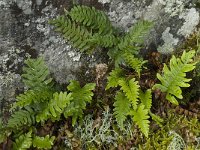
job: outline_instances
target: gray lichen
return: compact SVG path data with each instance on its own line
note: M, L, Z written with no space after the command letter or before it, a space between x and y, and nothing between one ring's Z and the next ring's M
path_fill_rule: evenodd
M168 54L173 52L174 50L174 46L175 46L177 45L179 40L178 39L173 37L173 36L170 32L170 28L168 27L162 34L162 38L164 42L164 43L163 45L158 47L158 51L164 54Z
M183 37L188 37L191 33L195 31L196 27L199 23L199 12L196 12L198 11L194 8L190 8L192 9L189 9L182 13L179 17L180 19L184 19L185 21L182 27L178 30L178 34L185 36Z

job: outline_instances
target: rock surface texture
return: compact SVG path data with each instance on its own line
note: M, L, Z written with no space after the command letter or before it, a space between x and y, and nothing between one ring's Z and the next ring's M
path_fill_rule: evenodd
M74 49L58 34L53 31L52 27L48 24L48 20L57 16L58 14L63 13L63 9L70 9L73 5L73 3L77 3L85 5L93 6L104 11L108 15L114 26L118 27L127 32L131 26L140 19L148 20L154 22L154 27L146 41L146 48L153 44L159 52L166 54L172 53L177 46L186 38L195 31L197 26L199 23L199 9L195 7L195 4L191 2L193 0L142 0L72 0L0 0L0 80L0 107L2 112L5 104L9 103L15 100L15 95L24 89L20 77L24 60L29 57L35 58L38 56L43 56L52 74L58 82L65 83L71 79L76 78L78 72L82 66L94 67L97 64L105 61L105 60L101 51L93 56L84 56ZM87 77L87 69L85 73Z

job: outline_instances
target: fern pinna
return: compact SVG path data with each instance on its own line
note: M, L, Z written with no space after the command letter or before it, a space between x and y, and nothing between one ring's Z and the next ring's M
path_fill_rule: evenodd
M181 87L188 87L191 85L187 82L191 81L191 79L186 78L186 73L193 70L195 67L195 63L192 58L194 57L195 53L193 50L188 52L184 51L181 57L182 58L177 58L173 55L171 59L170 60L169 69L166 64L164 64L163 73L163 75L157 73L157 78L160 80L161 84L155 84L153 87L153 89L160 89L161 91L166 93L166 99L170 101L172 103L176 105L178 105L178 102L176 98L181 99L183 98L182 93Z
M27 133L20 135L15 141L12 148L14 150L26 150L31 148L31 146L36 147L38 149L51 149L55 138L54 136L50 137L51 136L47 135L44 137L37 136L33 135L32 130Z
M109 77L108 78L108 82L106 90L107 89L119 86L121 87L119 91L117 91L117 93L115 97L114 108L114 114L117 122L119 126L123 131L124 127L124 121L126 120L128 116L131 116L132 120L137 124L146 137L148 137L149 126L149 122L148 118L150 117L149 114L152 103L151 100L152 102L151 90L147 90L144 94L140 89L140 85L139 87L138 81L135 80L135 78L127 79L123 70L118 68L111 72ZM143 116L139 115L143 114Z

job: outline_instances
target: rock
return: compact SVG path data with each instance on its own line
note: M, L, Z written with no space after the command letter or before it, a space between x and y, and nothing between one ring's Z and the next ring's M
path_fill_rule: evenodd
M62 0L0 0L0 64L0 107L3 108L3 102L12 102L17 92L23 91L24 86L21 82L20 77L24 60L29 57L35 58L39 56L43 56L52 74L58 83L67 83L70 79L74 79L80 76L80 68L83 68L83 75L90 75L89 69L99 63L105 63L107 58L105 52L101 51L97 51L95 55L89 56L83 55L78 52L78 50L73 49L70 44L65 41L59 34L53 31L53 27L48 24L48 20L52 18L56 18L57 15L63 12L63 8L68 9L72 7L72 1ZM147 49L153 44L155 45L159 52L166 54L172 53L177 46L186 38L195 31L196 27L199 23L199 11L191 1L193 0L169 0L167 1L161 0L82 0L74 0L73 2L86 5L93 6L106 12L115 27L120 27L123 31L128 31L130 27L140 19L153 21L155 25L145 43Z
M125 29L126 32L129 28L131 26L140 19L142 19L154 22L154 28L149 36L146 41L146 46L154 44L157 48L158 51L164 54L169 54L173 52L187 37L195 31L197 26L199 23L199 10L195 8L195 3L191 0L170 0L166 1L162 0L146 0L142 1L136 0L115 0L109 3L110 10L107 13L115 26Z

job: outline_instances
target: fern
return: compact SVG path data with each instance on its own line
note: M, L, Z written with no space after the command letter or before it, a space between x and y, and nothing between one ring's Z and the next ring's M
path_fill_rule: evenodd
M126 119L128 114L130 111L131 104L130 102L124 94L125 93L119 92L118 91L116 97L115 95L115 100L116 100L114 104L114 113L116 120L118 124L121 129L124 129L124 125L123 124Z
M75 21L81 23L86 26L90 27L94 30L98 30L98 33L103 34L111 34L113 31L112 25L108 18L103 11L97 10L93 7L92 8L87 6L77 6L73 7L69 13L68 13L71 18Z
M50 137L48 136L50 135L47 135L44 137L35 136L33 139L33 147L37 147L39 149L51 149L53 144L53 142L55 138L54 136Z
M124 53L123 57L124 57L125 62L130 66L131 66L131 68L135 70L138 74L140 77L140 73L142 69L143 64L144 64L148 61L144 61L140 59L134 57L134 55L130 53Z
M134 57L136 54L137 56L138 52L140 49L139 45L143 43L145 35L147 34L152 27L152 23L151 22L143 21L138 21L123 38L121 38L119 43L116 47L116 48L109 50L108 54L111 58L115 60L115 66L120 66L118 65L124 62L124 61L128 63L128 65L129 65L138 72L140 72L141 68L140 70L141 67L145 62L139 60ZM133 54L134 56L132 56ZM124 55L125 54L127 55Z
M72 98L71 96L71 92L70 94L65 93L67 92L62 93L64 92L57 93L57 92L53 94L53 98L51 99L43 110L37 114L36 119L37 122L45 121L50 118L55 118L59 117L64 110L65 107L67 107L67 104L68 106Z
M113 70L112 71L109 75L108 79L108 83L106 87L106 90L112 87L117 87L119 85L118 81L123 78L125 73L124 72L122 69L118 68L117 68Z
M46 85L50 86L52 80L53 79L49 77L49 72L48 68L45 64L43 59L41 57L37 59L30 59L30 58L25 61L25 65L26 63L27 67L23 67L23 69L24 73L21 75L23 79L23 81L28 88L33 89L41 87L42 88L48 86Z
M68 40L72 43L74 47L80 49L82 51L91 50L93 49L91 45L85 40L89 39L92 35L92 33L87 30L84 26L78 25L69 18L65 16L59 16L57 19L50 21L50 24L54 25L56 27L56 31L61 32L67 40Z
M152 98L151 91L149 88L144 94L142 90L139 91L139 98L144 106L146 107L144 108L150 110L150 109L152 105Z
M149 123L150 123L148 119L149 118L148 113L148 109L145 109L145 106L142 104L140 104L137 109L136 111L131 111L131 115L133 115L133 121L135 121L135 122L139 127L144 135L147 137L148 137L149 129Z
M195 64L197 63L193 63L192 57L193 58L195 54L195 51L191 51L187 52L184 51L181 57L182 58L177 58L173 55L170 61L170 67L168 68L166 64L164 64L163 73L162 77L158 72L157 74L157 78L160 80L161 84L155 84L153 87L153 89L159 89L163 92L165 92L167 93L166 98L168 100L172 103L176 105L178 105L178 100L177 102L176 97L180 99L183 99L181 87L188 87L191 85L187 82L191 81L191 79L187 79L186 76L186 72L192 71L195 67Z
M31 131L26 134L22 135L17 139L16 139L14 144L13 145L13 150L25 150L30 148L32 144L32 132Z
M152 27L152 23L147 21L138 21L130 30L121 41L118 45L118 46L120 50L125 50L130 49L127 47L129 47L135 43L136 44L142 44L144 40L145 35L147 34ZM132 52L132 54L136 53L138 52Z
M91 38L87 40L91 45L97 45L105 48L109 48L114 46L117 45L118 40L114 35L110 34L104 35L100 35L99 33L95 33L97 34L94 34Z
M45 88L45 87L41 90L42 89L38 90L40 89L29 90L24 93L19 95L16 99L17 99L16 103L14 103L12 109L18 108L16 107L22 108L26 106L30 105L34 103L38 103L42 102L47 101L52 97L52 92L49 88Z
M135 81L135 78L134 78L130 80L121 79L118 81L120 86L121 86L121 90L124 92L126 96L132 104L134 109L137 109L138 100L139 96L139 88L138 81Z
M22 110L17 111L13 114L12 114L11 118L9 118L7 125L8 128L17 129L21 128L25 126L32 126L30 125L35 124L35 113L33 109L29 107L25 107L25 109L20 109Z
M86 84L83 88L81 88L79 82L72 80L68 86L68 90L71 91L72 95L72 99L73 98L71 102L66 108L64 114L65 117L72 116L72 123L74 126L76 122L78 118L78 117L82 118L83 111L86 107L86 104L87 102L90 103L92 99L93 94L92 90L94 90L95 86L95 84L94 83L90 83Z

